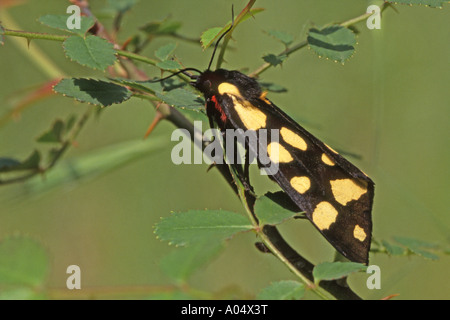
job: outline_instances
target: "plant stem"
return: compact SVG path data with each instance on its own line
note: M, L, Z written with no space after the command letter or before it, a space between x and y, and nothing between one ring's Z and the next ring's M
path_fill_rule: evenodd
M116 50L116 53L119 55L123 57L126 57L133 60L143 62L154 66L158 63L156 60L145 57L138 54L127 51L121 50Z
M307 41L305 40L290 48L285 49L285 50L278 54L278 57L286 55L287 56L307 46ZM265 71L273 65L271 64L266 62L256 69L256 70L249 74L250 77L256 77Z
M228 34L225 36L223 44L220 51L219 56L217 60L216 69L220 68L224 60L224 55L233 31L242 20L246 14L250 11L256 0L249 0L249 1L245 8L241 11L237 17L235 22Z
M371 13L366 13L351 19L344 22L340 23L340 26L344 27L348 27L360 22L364 20L365 20L373 14Z
M59 149L57 150L55 155L52 160L46 167L34 170L21 176L17 177L7 180L0 180L0 185L4 185L16 183L25 181L39 174L43 174L55 166L59 159L64 155L67 150L73 143L92 114L94 109L92 107L88 107L87 111L83 115L80 120L76 123L74 128L67 139L63 142Z
M20 40L19 38L14 37L10 40L12 40L18 49L24 53L24 56L28 57L32 63L51 79L61 78L65 76L63 71L58 67L55 64L51 59L36 46L30 46L30 39L28 39L28 45ZM7 12L2 12L2 23L14 29L20 29L20 28L15 21Z
M25 38L29 40L47 40L63 42L69 37L67 36L63 36L51 34L44 33L40 33L24 31L19 31L15 30L5 29L4 34L6 36L20 37ZM157 61L137 54L130 52L122 50L116 50L116 53L121 56L125 57L152 65L156 66Z
M53 35L55 34L40 33L24 31L19 31L15 30L5 29L4 31L4 35L7 36L21 37L30 40L45 40L58 41L62 42L66 40L69 36Z

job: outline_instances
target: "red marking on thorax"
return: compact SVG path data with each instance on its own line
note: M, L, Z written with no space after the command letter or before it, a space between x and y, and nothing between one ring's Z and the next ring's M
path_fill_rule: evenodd
M227 117L223 109L220 104L219 104L215 95L211 97L211 100L214 102L215 108L220 114L220 120L224 123L226 122L227 118Z

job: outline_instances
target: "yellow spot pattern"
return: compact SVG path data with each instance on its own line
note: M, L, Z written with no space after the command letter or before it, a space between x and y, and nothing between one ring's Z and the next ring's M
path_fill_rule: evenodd
M305 176L302 176L298 177L293 177L290 181L291 186L298 192L301 194L302 194L309 190L311 185L311 182L309 178Z
M233 101L234 107L240 119L244 125L246 129L251 130L257 130L266 127L267 117L262 111L257 108L247 101L243 99L241 94L239 90L235 85L225 82L218 85L218 91L221 95L226 94L231 97Z
M272 142L267 146L267 150L269 157L273 163L288 163L292 161L293 161L293 159L290 153L282 146L278 143L276 142Z
M264 113L257 108L250 104L251 103L242 100L243 104L239 101L233 96L232 97L235 109L238 114L240 119L244 125L248 130L257 130L266 127L266 123L267 117Z
M324 153L323 153L321 158L322 162L330 166L334 166L335 164L335 162L328 156Z
M312 219L315 224L320 230L324 230L330 228L331 224L335 222L338 215L338 211L328 202L324 201L318 204L314 210L312 214Z
M327 148L331 151L336 154L337 154L339 153L332 148L326 144L324 145L328 147Z
M361 196L367 192L367 184L366 182L353 179L340 179L331 181L330 182L333 194L337 202L345 206L349 202L353 200L358 200Z
M307 144L303 138L289 129L285 127L281 127L280 133L285 142L294 147L303 151L307 151Z
M225 82L223 83L221 83L218 87L218 91L221 95L225 94L232 95L236 96L241 97L241 94L239 90L235 85Z
M362 228L358 225L356 225L353 232L353 236L357 239L362 242L366 239L367 235L364 230L363 228Z

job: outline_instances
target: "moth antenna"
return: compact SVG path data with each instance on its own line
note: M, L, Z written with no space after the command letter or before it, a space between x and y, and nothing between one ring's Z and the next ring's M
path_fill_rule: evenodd
M209 63L207 71L208 70L210 70L212 63L213 62L216 51L220 42L228 32L230 32L234 26L234 7L232 4L232 22L230 27L220 36L215 45L213 53Z
M156 80L148 81L153 83L156 82L160 82L164 81L181 73L189 77L190 79L195 80L198 78L198 75L193 75L187 72L188 71L194 71L200 74L203 72L195 68L185 68L166 77Z

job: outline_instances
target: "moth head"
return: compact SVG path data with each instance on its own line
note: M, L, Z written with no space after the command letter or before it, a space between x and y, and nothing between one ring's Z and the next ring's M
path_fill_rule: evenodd
M210 97L214 95L218 94L218 86L226 80L224 76L220 70L214 71L207 70L201 74L196 80L193 84L193 86L204 94L206 98Z

